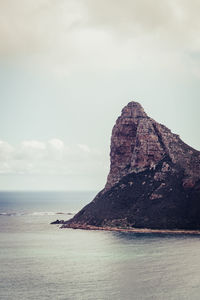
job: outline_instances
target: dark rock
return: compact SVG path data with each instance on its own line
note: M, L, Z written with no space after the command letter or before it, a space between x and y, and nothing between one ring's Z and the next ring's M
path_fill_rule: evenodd
M60 220L56 219L58 220L51 222L51 224L64 224L66 222L64 220Z
M180 139L178 135L174 134L167 128L148 117L139 103L135 102L130 102L122 111L121 115L117 120L112 132L110 158L111 161L110 170L105 187L95 198L92 202L85 207L69 221L64 222L63 227L77 228L91 225L92 226L104 227L108 226L128 228L133 227L139 228L176 229L200 229L200 152L187 145Z

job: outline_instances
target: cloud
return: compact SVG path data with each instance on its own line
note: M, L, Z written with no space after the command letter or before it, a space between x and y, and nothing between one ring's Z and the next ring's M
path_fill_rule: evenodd
M158 68L172 68L176 71L178 65L183 65L186 60L185 68L190 67L191 60L187 58L187 54L200 51L200 39L199 35L200 21L198 14L200 7L200 2L196 0L191 1L187 0L117 0L100 0L70 0L66 1L40 0L36 1L32 0L8 0L0 2L0 37L1 41L0 50L1 57L21 59L27 64L38 64L44 69L49 69L56 74L65 76L68 72L87 69L115 69L144 67L153 69Z
M168 28L173 27L176 31L175 25L180 24L184 25L185 24L191 22L191 23L187 31L193 30L195 25L200 24L199 18L193 18L198 16L198 9L200 5L198 0L191 1L187 0L162 0L164 1L156 0L117 0L119 1L111 0L108 1L104 0L100 1L86 0L84 2L88 10L88 19L90 23L112 28L120 33L120 31L125 31L131 34L135 31L141 30L147 33L156 30L163 28Z
M131 35L135 33L139 30L142 30L148 32L156 29L164 24L169 23L172 17L170 3L170 1L163 1L155 0L151 1L145 0L117 0L119 1L112 0L108 1L104 0L100 1L86 0L85 2L88 9L89 23L93 25L95 24L101 26L105 27L109 27L113 30L119 33Z
M45 143L35 140L30 140L32 141L25 141L21 143L22 147L29 149L35 149L33 150L37 149L41 150L45 150L46 146L45 147Z
M88 145L82 144L78 144L78 147L85 152L90 153L90 147L89 149Z
M63 141L62 141L59 139L52 139L48 141L49 145L53 148L59 151L62 151L64 149L64 145Z
M0 158L1 162L2 160L6 161L10 159L13 155L14 151L14 148L8 143L4 141L1 141L0 139Z
M56 41L60 38L60 35L64 37L67 32L73 28L73 24L77 22L79 18L79 14L77 10L77 6L73 3L73 0L64 1L42 0L37 1L31 0L20 0L17 2L13 0L0 1L1 18L0 35L2 41L1 46L1 53L12 53L21 54L19 53L33 52L35 53L42 50L44 51L53 46Z
M35 140L31 140L29 141L23 141L20 145L16 150L14 154L15 159L20 161L25 159L28 160L36 160L45 158L46 154L46 144L42 142Z
M92 175L102 173L106 170L107 160L104 153L96 149L92 149L87 145L80 144L68 146L67 147L61 139L52 139L46 142L37 141L37 140L24 141L15 147L4 141L0 141L0 174L4 174L45 175L56 175L60 176L64 175L77 176L81 176Z

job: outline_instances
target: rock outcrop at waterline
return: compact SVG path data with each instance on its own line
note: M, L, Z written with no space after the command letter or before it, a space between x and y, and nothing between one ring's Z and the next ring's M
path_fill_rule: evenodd
M87 205L71 219L65 222L61 227L72 228L88 228L89 226L121 228L141 228L164 229L200 229L200 152L190 147L181 140L178 135L174 134L167 128L148 117L139 103L135 102L130 102L122 111L121 115L117 120L112 132L110 158L110 170L105 187L101 192L99 192L92 202Z

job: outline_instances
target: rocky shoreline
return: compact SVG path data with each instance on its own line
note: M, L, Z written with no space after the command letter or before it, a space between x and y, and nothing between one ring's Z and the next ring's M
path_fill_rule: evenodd
M200 235L200 230L195 230L175 229L160 229L140 228L127 228L111 227L107 226L103 227L90 225L84 224L65 224L62 219L61 221L57 220L56 222L52 222L51 224L59 224L63 225L59 228L63 229L62 228L78 229L82 230L109 231L121 232L134 233L147 233L152 234L152 233L171 234L185 234L190 235L188 234L196 235Z

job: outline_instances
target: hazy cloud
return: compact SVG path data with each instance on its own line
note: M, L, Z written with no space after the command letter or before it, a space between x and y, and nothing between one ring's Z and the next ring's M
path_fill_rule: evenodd
M97 174L105 171L105 165L108 163L104 153L95 149L91 149L86 145L79 144L77 145L67 146L59 139L53 139L46 142L36 141L38 140L24 141L15 147L14 147L4 141L0 141L0 174L25 174L30 175L34 174L53 175L92 175Z
M200 50L200 39L199 35L200 23L199 15L200 4L198 0L191 1L187 0L120 0L116 1L112 0L69 0L65 1L41 0L36 1L32 0L5 0L0 2L0 37L1 41L0 50L0 55L14 58L27 57L27 63L36 62L44 65L58 74L65 74L71 70L79 70L83 68L126 68L143 64L150 67L174 65L174 62L182 59L186 60L185 52L195 52ZM183 57L180 57L180 49Z
M14 152L14 148L8 143L4 141L1 141L0 139L0 159L1 161L5 160L6 161L8 160L13 156Z
M48 142L50 146L51 146L58 151L63 151L64 149L64 145L63 141L62 141L59 139L51 139L53 140L49 140Z
M78 144L78 147L85 152L89 153L90 151L90 149L87 145L83 144Z
M32 0L20 0L16 2L15 0L4 0L0 2L0 24L1 52L7 54L13 53L20 54L24 54L27 52L35 52L49 50L58 40L62 36L64 40L66 33L72 30L73 25L80 19L79 7L76 5L76 1L70 0L66 1L62 0L58 1L48 0L40 0L36 1Z
M198 0L191 1L187 0L143 0L117 0L119 1L111 0L107 1L105 0L99 1L89 0L85 0L86 6L88 10L88 20L91 25L98 25L104 27L110 27L112 30L133 37L134 33L143 34L141 33L147 34L151 33L158 34L162 32L171 33L168 37L172 39L182 36L187 36L194 32L198 33L200 22L198 15L200 4Z

